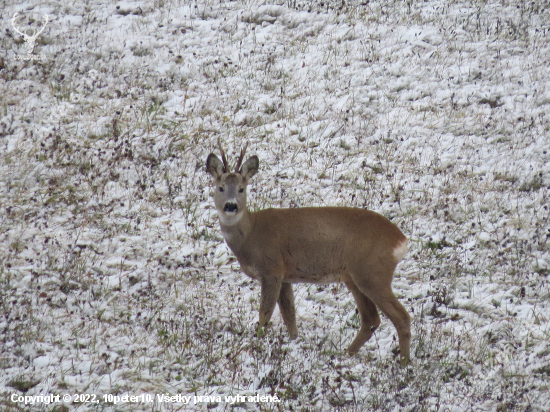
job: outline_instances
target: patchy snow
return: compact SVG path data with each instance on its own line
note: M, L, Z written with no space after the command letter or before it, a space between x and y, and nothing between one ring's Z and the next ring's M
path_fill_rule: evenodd
M550 9L545 1L470 2L296 1L102 1L50 3L8 0L3 10L0 71L0 406L15 409L11 395L96 394L99 404L64 403L72 410L258 410L258 402L159 402L155 394L197 396L276 394L281 402L260 404L266 410L429 410L550 411L550 211L550 42ZM375 209L395 222L409 238L409 250L397 270L393 289L413 318L412 364L404 369L396 364L396 331L387 318L356 356L344 353L360 325L353 300L343 285L295 285L299 338L290 342L277 309L266 337L255 337L260 287L243 274L220 233L203 162L221 137L232 163L245 140L262 163L249 188L250 208L342 205ZM20 60L27 53L22 40L11 27L11 17L18 10L20 29L31 29L45 12L51 19L33 49L43 60ZM113 403L113 396L153 394L153 401ZM26 410L48 410L46 404L34 404Z

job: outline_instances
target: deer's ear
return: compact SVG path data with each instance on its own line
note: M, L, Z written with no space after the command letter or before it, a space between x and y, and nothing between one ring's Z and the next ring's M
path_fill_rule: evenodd
M255 155L248 158L244 164L243 164L241 168L241 172L242 176L246 179L248 179L255 175L257 173L259 166L259 158Z
M222 176L223 172L223 164L221 160L214 154L210 153L206 161L206 171L215 178L219 178Z

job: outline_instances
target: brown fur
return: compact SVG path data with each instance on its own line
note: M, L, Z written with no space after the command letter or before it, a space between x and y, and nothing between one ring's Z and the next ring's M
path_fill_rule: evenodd
M246 187L249 180L258 170L259 162L255 155L242 164L241 173L224 173L223 164L215 155L210 154L207 160L207 170L214 178L215 192L214 197L223 236L247 275L260 281L261 291L259 329L268 323L277 302L291 338L297 338L296 319L292 283L321 283L344 282L352 294L361 316L362 326L357 336L348 349L351 353L357 352L381 323L377 308L383 311L391 320L398 332L402 362L407 363L410 357L410 316L393 294L391 285L395 268L407 249L407 239L395 225L381 215L364 209L340 207L314 207L291 209L267 209L256 212L249 212L246 206Z

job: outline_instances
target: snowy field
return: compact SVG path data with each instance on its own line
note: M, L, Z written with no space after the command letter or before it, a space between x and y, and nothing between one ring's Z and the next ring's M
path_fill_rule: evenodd
M68 1L42 2L5 0L1 10L0 59L0 411L453 411L550 411L550 3L546 1L377 1L294 1L266 4L261 0ZM277 308L266 337L255 337L260 286L245 276L221 237L204 163L220 137L233 163L244 142L260 159L260 170L249 187L249 208L343 205L372 209L390 218L410 239L410 250L396 271L393 289L412 317L412 365L399 367L395 329L386 316L371 340L354 357L344 353L361 324L351 295L343 285L296 285L299 338L290 342ZM42 60L25 60L25 42L10 24L16 10L19 31L34 31L45 13L50 17L32 52ZM96 402L73 402L21 404L19 396L94 394ZM254 395L276 395L279 403L248 399ZM124 395L144 395L138 402L115 401ZM161 403L156 395L181 395ZM231 404L225 396L242 397Z

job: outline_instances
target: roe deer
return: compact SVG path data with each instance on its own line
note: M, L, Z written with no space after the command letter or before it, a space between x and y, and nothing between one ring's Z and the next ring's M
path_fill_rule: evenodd
M322 283L343 282L352 293L361 317L361 328L347 351L355 354L371 336L380 323L377 307L389 317L397 330L402 363L406 365L410 358L410 316L394 295L391 286L394 270L408 249L408 240L397 227L382 215L365 209L342 207L313 207L282 209L267 209L255 212L248 211L246 203L246 190L249 179L257 173L260 159L254 155L242 163L247 146L242 149L234 172L230 172L225 153L218 141L223 162L213 153L209 154L206 163L206 171L213 176L215 188L214 198L222 233L227 244L236 256L243 271L249 276L260 281L261 291L258 332L262 333L262 328L269 322L277 302L291 340L297 337L296 318L292 283Z

